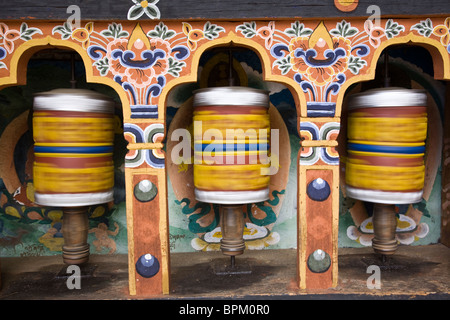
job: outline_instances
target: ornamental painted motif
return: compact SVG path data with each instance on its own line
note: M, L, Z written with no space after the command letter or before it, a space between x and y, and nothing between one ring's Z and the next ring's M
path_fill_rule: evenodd
M449 18L434 27L431 18L421 21L408 27L392 19L382 20L377 24L371 20L366 20L362 25L342 20L333 25L322 21L316 25L307 25L299 21L292 22L289 27L278 27L287 24L273 21L259 25L255 21L238 24L226 23L223 27L208 21L200 25L184 22L177 28L171 29L161 21L153 30L144 31L139 23L129 32L123 29L121 24L111 23L106 30L95 31L93 22L86 23L85 27L74 30L66 23L53 29L53 34L60 33L61 39L78 41L87 51L95 66L102 76L107 76L109 72L129 95L132 110L132 118L158 118L157 99L170 77L180 77L186 67L186 61L202 42L219 38L225 36L234 30L238 36L254 40L262 39L265 48L272 58L272 73L288 77L294 80L305 95L307 103L307 117L332 117L336 115L336 103L339 92L350 77L368 73L374 50L378 48L383 41L404 35L408 32L437 39L449 50ZM135 6L141 6L137 1Z
M191 63L193 54L201 46L211 41L223 45L221 38L243 43L251 47L253 43L263 46L269 59L270 69L265 73L284 77L296 91L307 107L298 104L297 108L306 110L306 114L300 112L302 117L334 117L340 115L336 111L336 106L343 87L348 87L349 80L359 76L365 76L373 71L370 66L373 58L383 42L406 36L413 36L425 42L429 39L438 42L450 55L450 18L430 18L420 21L408 19L398 20L388 19L377 21L367 20L359 22L342 20L334 22L329 21L316 23L296 21L290 22L271 21L231 22L221 22L221 25L209 22L175 22L168 24L161 22L134 23L130 22L116 23L88 22L78 28L73 28L68 22L51 28L51 36L80 45L91 60L92 65L99 76L111 78L122 87L128 98L131 119L154 119L163 120L160 98L169 81L192 74ZM0 23L0 77L8 74L9 57L21 43L47 36L39 23L31 27L23 21L20 25ZM148 10L158 2L135 2L135 6ZM139 14L144 13L135 8Z
M387 19L378 21L366 20L358 23L354 21L321 22L314 24L298 21L291 22L255 21L238 23L224 22L220 25L209 22L176 22L167 24L163 22L137 23L126 22L116 23L88 22L78 28L74 28L68 23L54 26L51 30L51 36L78 44L86 52L99 76L111 78L122 87L128 98L131 119L154 119L163 120L160 97L163 91L171 80L191 74L191 62L193 53L206 43L224 38L239 42L242 37L250 47L253 40L255 44L260 44L266 50L271 69L265 72L274 75L279 75L288 79L298 94L305 95L300 100L305 101L306 107L299 104L298 109L305 108L307 114L300 113L304 117L334 117L340 115L336 111L337 102L343 87L348 87L347 83L356 76L364 76L372 72L370 67L374 54L383 42L394 38L412 35L425 40L430 39L437 41L450 55L450 19L429 18L421 21ZM0 75L7 75L9 61L8 56L12 55L17 47L25 42L47 36L38 23L31 27L23 21L20 25L0 23ZM147 4L136 1L135 5L148 10L156 1ZM323 156L327 157L327 151L323 150Z
M302 23L298 21L291 23L291 27L283 30L275 29L275 22L271 21L268 25L257 29L256 22L246 22L235 29L247 38L260 37L264 39L266 49L270 50L270 54L274 58L273 67L278 69L282 74L294 79L307 96L307 103L308 117L335 117L336 97L341 87L350 76L359 74L362 70L368 66L368 61L364 59L370 55L372 49L378 47L383 37L390 39L398 35L406 28L389 18L386 23L384 28L374 26L371 20L366 20L361 31L346 20L339 21L333 29L328 30L323 21L316 26L314 30L307 27Z
M163 140L166 129L165 100L170 90L179 84L196 81L200 56L208 49L233 43L256 51L263 67L263 80L280 82L288 86L296 103L298 129L302 142L299 160L296 165L297 172L311 181L324 181L332 191L323 202L306 193L307 186L305 180L298 179L297 200L299 222L303 221L302 227L308 225L336 227L339 201L339 157L335 148L340 128L340 108L345 91L351 84L373 78L376 63L383 49L389 45L413 42L426 46L441 56L437 64L442 63L443 67L435 70L441 78L450 79L450 18L441 17L414 19L383 19L378 22L368 20L286 21L206 21L133 21L141 18L160 19L157 1L130 1L129 20L117 22L86 21L78 28L56 22L0 22L0 86L18 84L17 78L24 76L18 66L23 53L34 47L57 46L74 49L80 54L86 67L88 80L113 86L120 96L124 110L124 137L129 142L125 163L125 176L128 196L132 187L145 178L157 187L158 193L152 201L146 202L131 197L127 204L127 222L139 221L130 232L146 236L148 224L155 222L151 230L163 241L167 231L166 219L167 205L167 181ZM265 227L277 218L268 206L260 208L256 205L246 210L251 222L246 232L257 235L251 239L256 248L277 244L280 235ZM199 250L208 250L216 245L218 235L216 213L212 207L207 233L204 224L194 218L203 208L183 205L194 232L205 232L205 237L196 239L192 245ZM130 236L133 242L131 257L139 257L150 244L163 264L161 270L168 270L164 257L169 251L165 243L160 245ZM424 225L400 218L405 244L428 233ZM348 237L363 244L371 237L371 221L364 220L361 229L348 228ZM11 211L11 215L37 220L46 215L55 216L53 227L59 223L59 213L24 211ZM329 242L337 243L337 232L317 228L314 237L334 234ZM309 215L319 203L325 215L317 222L314 215ZM130 274L130 292L142 292L142 286L136 289L135 274ZM307 232L303 232L299 241L303 241L299 247L304 248L311 243L306 241ZM255 216L256 208L265 213L261 218ZM336 254L332 249L322 248L334 258ZM306 252L300 252L299 258L304 260ZM413 226L421 229L411 233ZM159 214L159 226L154 218ZM162 282L167 292L166 278ZM303 196L307 203L301 203Z
M422 20L420 23L414 24L411 28L411 30L415 30L421 35L427 37L436 36L440 41L442 45L446 47L449 54L450 54L450 17L447 17L443 23L433 27L433 23L431 19Z
M130 20L136 20L140 18L145 14L148 18L153 19L160 19L161 14L157 6L155 5L160 1L158 0L149 0L151 1L146 0L142 1L132 0L134 4L129 10L127 14L127 19Z
M190 56L190 52L195 50L198 42L205 39L212 40L218 37L220 32L225 32L225 29L209 22L205 23L203 29L193 29L189 23L183 23L182 33L171 30L161 21L154 29L144 32L140 24L136 24L133 30L129 33L123 29L121 24L113 23L109 25L107 29L98 32L94 30L94 22L89 22L85 28L72 29L68 23L53 28L53 34L60 33L62 39L72 39L81 42L83 47L93 61L93 65L103 77L110 73L115 81L128 93L131 110L131 118L139 119L148 118L158 119L158 113L157 100L169 77L179 77L180 73L186 66L185 60Z
M15 48L15 42L18 40L22 40L24 41L31 40L33 35L38 34L43 34L41 30L37 28L29 28L26 22L21 23L20 30L10 29L7 24L2 22L0 25L0 60L4 59L7 54L11 54ZM5 63L0 61L0 69L4 68L8 69Z

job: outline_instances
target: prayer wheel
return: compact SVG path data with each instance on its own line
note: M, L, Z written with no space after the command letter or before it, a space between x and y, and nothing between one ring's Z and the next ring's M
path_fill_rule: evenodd
M194 101L194 174L195 196L200 201L223 204L242 204L263 201L268 199L270 178L266 173L270 165L268 158L268 152L270 133L270 121L268 113L269 101L268 95L265 91L243 87L217 87L198 90L195 94Z
M103 95L89 90L73 89L58 89L37 94L34 99L33 128L33 137L35 142L34 151L35 158L33 171L35 191L35 201L38 205L60 207L64 207L63 222L63 234L65 241L63 249L63 256L66 263L77 264L87 261L89 254L89 247L87 243L87 219L86 210L87 206L105 203L113 200L114 175L113 160L113 143L114 139L113 116L113 101Z
M234 256L242 253L245 247L243 238L244 222L242 208L243 204L265 201L269 198L269 174L270 162L268 157L270 132L270 121L268 112L269 104L269 97L266 91L243 87L231 87L214 87L199 90L195 92L193 105L194 135L194 176L195 196L198 201L220 204L222 238L221 247L224 254Z
M394 253L396 247L395 232L396 222L394 208L394 204L407 204L416 203L422 200L425 172L424 158L427 133L427 97L425 91L400 88L393 87L370 90L351 96L348 103L348 138L346 168L346 185L347 195L352 198L375 203L373 220L375 237L372 243L375 250L384 254ZM386 235L387 228L391 231Z

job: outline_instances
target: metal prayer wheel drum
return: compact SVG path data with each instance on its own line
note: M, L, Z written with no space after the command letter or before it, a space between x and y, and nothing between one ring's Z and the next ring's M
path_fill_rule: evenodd
M114 128L113 123L113 102L105 96L92 91L76 89L57 89L47 92L37 94L34 99L33 128L33 135L35 143L34 152L35 158L33 171L35 191L35 201L38 205L64 207L62 228L64 240L62 250L63 261L68 264L83 264L89 260L89 246L87 242L88 228L87 206L113 201L114 174L113 157Z
M270 121L268 112L269 104L269 97L266 91L242 87L215 87L195 91L193 104L194 136L194 176L195 196L198 201L220 204L220 224L222 232L221 247L223 254L231 256L234 268L234 257L243 253L245 246L243 236L245 224L242 208L242 204L266 201L269 197L269 186L270 178L269 174L270 163L268 155L270 132Z
M351 96L349 100L347 160L346 165L346 184L347 196L357 199L374 203L372 220L374 233L372 244L374 251L384 256L394 254L397 248L396 230L397 224L395 209L395 204L407 204L416 203L422 200L425 172L424 158L425 150L425 140L427 136L427 98L426 93L420 90L412 90L400 88L384 88L371 90Z
M346 187L348 196L360 200L386 204L408 204L420 202L422 198L425 174L424 157L427 132L427 97L424 91L399 88L384 88L371 90L351 96L349 100L347 157L346 166Z
M269 187L270 178L267 174L270 164L268 158L270 131L270 121L268 113L269 97L266 91L243 87L215 87L196 91L193 104L194 108L193 116L194 124L194 176L195 196L198 201L222 204L243 204L263 201L269 198Z
M98 93L87 90L75 89L58 89L38 94L34 97L33 130L35 158L34 169L35 203L42 205L69 207L75 207L105 203L113 200L114 173L112 156L113 152L114 131L113 124L113 105L110 99Z

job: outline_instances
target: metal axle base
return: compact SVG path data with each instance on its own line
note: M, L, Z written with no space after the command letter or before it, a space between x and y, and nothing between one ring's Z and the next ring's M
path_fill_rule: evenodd
M68 207L63 210L63 221L62 228L64 240L64 244L62 248L63 254L62 254L64 263L71 265L73 264L80 265L89 261L89 245L87 242L88 232L89 226L87 212L87 207Z
M396 230L397 222L395 213L395 209L394 205L382 204L378 203L374 205L373 219L374 237L372 240L372 247L375 252L385 256L394 254L397 250L398 242L396 238Z
M80 275L78 275L82 278L89 278L94 276L94 273L97 268L97 265L89 263L79 265L80 271ZM70 272L70 269L68 273L68 270L69 266L65 265L60 270L57 274L56 273L55 279L67 279L75 274L73 273L75 272Z
M221 229L222 233L221 248L223 254L234 257L234 256L243 254L245 247L245 243L243 238L244 226L245 225L244 218L242 210L242 205L222 205L220 209Z
M252 270L250 266L246 260L244 260L238 264L236 264L235 260L235 256L231 256L231 262L229 265L226 260L220 259L219 259L213 262L212 269L213 273L218 276L237 275L247 275L252 274Z

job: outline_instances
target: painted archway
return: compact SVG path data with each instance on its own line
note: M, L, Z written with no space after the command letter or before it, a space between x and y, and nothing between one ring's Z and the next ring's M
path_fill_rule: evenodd
M165 148L167 156L166 161L169 219L171 231L171 250L178 251L177 244L184 250L209 251L218 251L220 246L221 230L219 223L219 206L206 203L200 203L195 199L193 185L193 150L188 143L189 152L178 152L179 146L191 140L183 134L181 142L178 133L181 129L192 136L193 100L192 94L197 89L213 86L229 85L228 72L230 49L233 60L234 85L243 86L266 90L270 96L279 94L292 103L293 98L288 88L278 83L264 81L262 74L264 70L257 54L248 47L244 47L231 42L225 46L214 46L202 53L197 82L175 87L168 96L166 107L172 116L168 116ZM291 132L298 127L290 122L288 127L283 119L286 119L286 109L278 110L279 98L274 98L277 102L271 103L268 110L272 129L277 130L279 141L277 141L279 167L276 174L270 177L270 199L261 203L249 204L243 207L246 225L244 231L246 247L250 250L270 249L279 244L281 235L273 229L287 214L290 219L294 208L282 210L286 201L294 205L296 197L292 187L296 180L296 167L290 165L297 162L298 148L291 149L292 144L298 144L298 135L295 135L295 142L287 143L291 138ZM284 107L288 105L288 111L295 121L295 104L289 105L284 101ZM184 224L186 219L190 220L188 224Z
M88 67L91 63L90 59L84 50L77 44L48 36L42 39L33 39L26 42L26 45L19 46L13 53L10 61L9 76L0 78L0 88L2 88L13 85L26 85L26 70L29 59L37 52L46 49L52 48L67 49L75 51L82 59L86 72L86 82L103 84L111 87L116 91L120 98L123 107L124 117L129 117L127 105L129 105L128 99L115 81L109 78L100 77L93 74L93 70Z
M0 137L0 144L3 151L0 158L0 177L5 187L2 191L1 208L2 217L7 219L1 221L3 237L14 226L18 225L19 230L24 232L26 239L22 238L20 243L23 250L20 254L27 254L27 250L31 251L38 247L34 244L30 244L30 238L41 247L37 251L44 255L52 255L61 252L63 243L62 230L62 207L40 206L35 203L35 190L33 182L33 166L34 158L31 119L33 93L50 90L68 83L70 71L63 68L70 63L70 56L74 54L76 62L73 70L76 74L81 70L77 86L81 88L87 87L108 95L116 101L114 129L115 139L121 139L123 135L122 124L122 104L119 96L112 87L117 83L104 79L99 79L92 75L91 69L85 72L86 57L81 57L77 52L83 53L78 46L47 37L43 39L29 40L25 46L21 46L12 52L9 66L10 76L1 79L2 98L5 104L2 115L6 115L6 119L14 119L8 123L3 119L2 131ZM109 240L105 242L99 241L103 226L108 226L109 218L115 209L115 203L109 202L90 207L87 213L91 230L98 229L100 233L90 236L96 238L92 248L92 252L102 252L107 246L112 253L117 248L115 243ZM121 192L124 188L119 171L119 164L114 169L116 184L115 192ZM46 63L46 57L54 55L68 60ZM116 150L116 155L123 155L124 149L118 150L124 147L122 140ZM12 248L16 254L16 246L9 247L7 239L3 238L4 248ZM38 75L39 81L32 77L37 74L36 69L45 70ZM124 233L126 238L126 224L121 229L121 238ZM115 222L116 236L120 227ZM106 227L105 234L109 231Z
M445 158L442 158L442 148L446 133L443 129L446 125L444 120L445 108L445 82L434 79L434 68L436 57L432 56L427 48L417 43L409 42L402 44L385 46L376 66L376 76L373 81L357 82L346 91L341 117L341 130L338 139L338 148L341 160L340 172L341 186L340 219L350 221L347 225L340 223L339 236L340 246L345 247L354 245L360 247L371 247L373 238L372 217L372 203L350 198L346 194L345 181L347 150L347 120L349 107L347 98L353 94L384 86L384 76L386 71L389 77L390 86L424 90L427 95L427 116L428 122L425 158L425 183L423 189L423 195L420 202L412 204L396 205L398 223L396 236L401 245L422 245L439 242L440 230L439 224L445 213L440 208L441 203L441 177L440 168ZM389 66L387 70L385 69L385 57L387 53ZM446 185L443 180L442 185ZM446 197L443 192L442 197Z
M162 141L167 130L165 126L165 102L171 89L181 83L195 81L200 56L208 49L233 43L249 48L257 53L264 67L264 80L284 83L290 90L296 102L298 131L302 140L298 160L298 284L301 289L334 287L338 284L337 245L339 198L339 155L335 149L340 128L341 107L345 91L353 83L373 79L376 63L383 49L390 45L410 42L426 47L432 55L435 66L435 78L450 80L449 18L443 16L380 19L378 26L365 19L294 20L222 21L116 21L82 21L82 27L76 29L67 23L34 21L30 22L12 21L0 24L0 31L3 36L0 43L0 87L23 83L25 63L34 52L49 46L63 47L73 49L82 57L86 70L87 81L109 85L118 93L123 107L125 139L129 142L125 163L126 195L129 263L129 291L131 295L151 295L168 294L170 273L165 160ZM135 265L139 258L149 252L160 261L160 271L150 279L137 274ZM330 256L330 267L322 273L314 273L308 267L307 260L318 248ZM325 201L316 201L307 192L308 184L320 178L330 186L330 192ZM144 181L145 186L153 185L157 191L150 201L139 200L134 191Z

